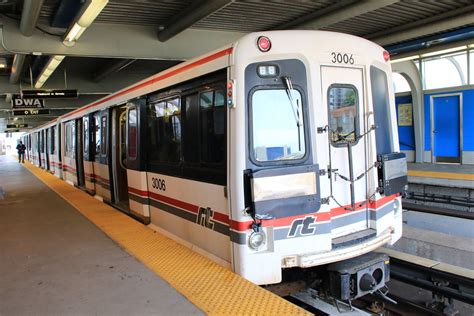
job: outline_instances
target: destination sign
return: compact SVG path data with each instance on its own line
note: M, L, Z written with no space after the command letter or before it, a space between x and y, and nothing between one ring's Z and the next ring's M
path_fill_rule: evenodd
M35 90L23 90L21 91L21 95L23 99L32 99L36 98L47 99L56 99L73 98L77 98L78 94L77 90L68 89L62 90L50 90L39 89Z
M50 110L48 109L24 109L22 110L13 110L13 115L16 116L28 116L37 115L50 114Z
M14 129L20 128L24 128L28 127L28 124L8 124L7 123L6 128L16 128Z
M45 100L36 98L28 99L24 99L19 95L13 95L11 101L12 109L22 109L27 108L25 109L36 108L44 108L44 101Z

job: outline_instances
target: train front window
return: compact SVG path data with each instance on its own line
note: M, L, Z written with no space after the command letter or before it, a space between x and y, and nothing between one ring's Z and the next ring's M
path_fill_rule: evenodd
M329 120L329 129L331 142L336 145L341 144L345 144L355 142L357 138L357 92L354 86L348 86L334 85L329 88L328 94Z
M253 158L259 162L294 160L302 159L305 155L306 151L303 122L304 118L301 93L295 89L288 90L284 89L270 89L266 90L258 90L253 93L251 103L251 115L253 152Z

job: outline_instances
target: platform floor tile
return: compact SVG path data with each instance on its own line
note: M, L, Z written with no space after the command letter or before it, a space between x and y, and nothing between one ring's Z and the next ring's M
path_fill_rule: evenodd
M122 213L40 169L28 163L25 167L96 225L126 250L167 282L204 312L210 315L297 315L310 314L302 309L252 283L223 267L192 251L188 248L145 226Z

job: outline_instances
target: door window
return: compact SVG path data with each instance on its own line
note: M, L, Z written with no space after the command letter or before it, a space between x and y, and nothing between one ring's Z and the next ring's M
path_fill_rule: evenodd
M329 122L329 134L331 142L334 145L346 144L355 142L357 139L357 119L358 115L357 106L358 95L355 87L347 85L330 85L328 92Z
M132 159L136 159L137 155L137 112L136 108L133 108L129 110L128 115L128 158Z

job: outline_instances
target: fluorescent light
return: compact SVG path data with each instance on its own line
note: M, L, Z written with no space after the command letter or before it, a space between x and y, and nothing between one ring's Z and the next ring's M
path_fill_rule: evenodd
M37 89L41 88L50 76L59 65L65 57L65 56L61 55L57 55L49 58L49 60L42 70L35 84L35 88Z
M410 56L406 57L393 60L390 61L391 64L400 62L412 60L417 59L421 56L417 55L412 55L414 56Z
M89 2L85 4L87 6L85 10L82 14L77 23L81 26L85 28L89 27L104 8L107 4L109 0L90 0Z
M6 68L6 65L2 63L0 63L0 68Z
M71 42L75 40L77 35L81 32L82 28L81 26L76 23L75 22L73 26L67 34L65 38L65 41Z
M80 16L72 26L68 30L64 38L63 43L68 46L74 45L73 44L93 22L108 3L108 0L88 0L83 6Z

